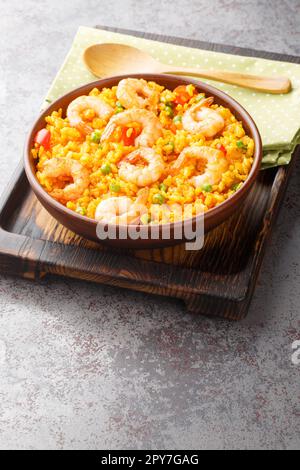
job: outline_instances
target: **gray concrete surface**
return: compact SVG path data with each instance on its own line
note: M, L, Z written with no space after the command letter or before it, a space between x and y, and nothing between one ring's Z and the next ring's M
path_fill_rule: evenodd
M107 287L56 278L38 283L0 276L0 448L65 449L126 448L159 449L257 448L294 449L300 447L299 428L299 367L291 363L292 341L299 339L300 269L300 181L298 164L268 250L248 318L239 324L187 315L179 302ZM182 36L295 54L299 54L299 1L180 0L171 2L112 0L33 1L0 0L0 137L1 141L0 188L4 187L21 156L25 133L38 111L40 103L69 47L78 25L104 24Z

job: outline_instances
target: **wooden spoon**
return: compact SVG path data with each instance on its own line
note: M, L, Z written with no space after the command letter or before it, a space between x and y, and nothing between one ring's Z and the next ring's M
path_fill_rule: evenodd
M188 75L210 79L253 89L259 91L276 94L287 93L291 90L291 83L289 79L284 77L265 77L227 71L211 70L166 65L159 62L147 53L136 48L121 44L107 44L96 44L89 47L84 51L83 59L88 69L95 75L102 78L122 74L147 73L160 73L180 75Z

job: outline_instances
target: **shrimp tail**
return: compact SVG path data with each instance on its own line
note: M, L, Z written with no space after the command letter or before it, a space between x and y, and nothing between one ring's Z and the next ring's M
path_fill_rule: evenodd
M203 107L208 107L212 105L214 101L214 97L210 97L206 98L203 98L199 103L199 108L201 105L201 107L205 106Z
M170 172L171 176L174 176L177 172L182 166L184 162L185 158L185 154L183 152L172 165L170 168Z
M102 135L101 140L102 142L106 140L109 140L111 136L115 130L117 126L116 125L114 122L109 122L104 131Z
M79 130L81 132L87 135L92 133L94 130L93 128L86 123L82 122L79 122L77 126L77 127Z

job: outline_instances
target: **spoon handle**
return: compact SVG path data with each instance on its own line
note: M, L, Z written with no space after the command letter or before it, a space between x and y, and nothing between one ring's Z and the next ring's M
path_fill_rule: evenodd
M161 72L164 73L168 73L176 75L187 75L214 80L230 84L237 85L241 87L250 88L258 91L276 94L288 93L291 89L291 83L289 79L284 77L266 77L246 74L215 70L213 71L202 69L179 67L172 67L164 65Z

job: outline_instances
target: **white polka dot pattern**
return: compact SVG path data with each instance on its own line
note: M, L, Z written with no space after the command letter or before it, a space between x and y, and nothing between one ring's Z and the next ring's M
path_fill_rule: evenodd
M220 69L272 76L279 73L289 77L292 81L293 91L285 95L274 95L256 92L227 84L203 80L214 85L238 100L253 117L261 133L264 147L264 166L275 166L289 163L292 152L296 144L300 142L300 64L282 63L258 58L237 56L167 44L120 34L86 27L80 27L76 35L70 51L65 61L57 75L47 95L44 106L68 91L88 82L95 80L95 76L87 70L81 58L83 50L90 45L96 43L114 42L137 46L153 55L153 57L167 64L215 69Z

